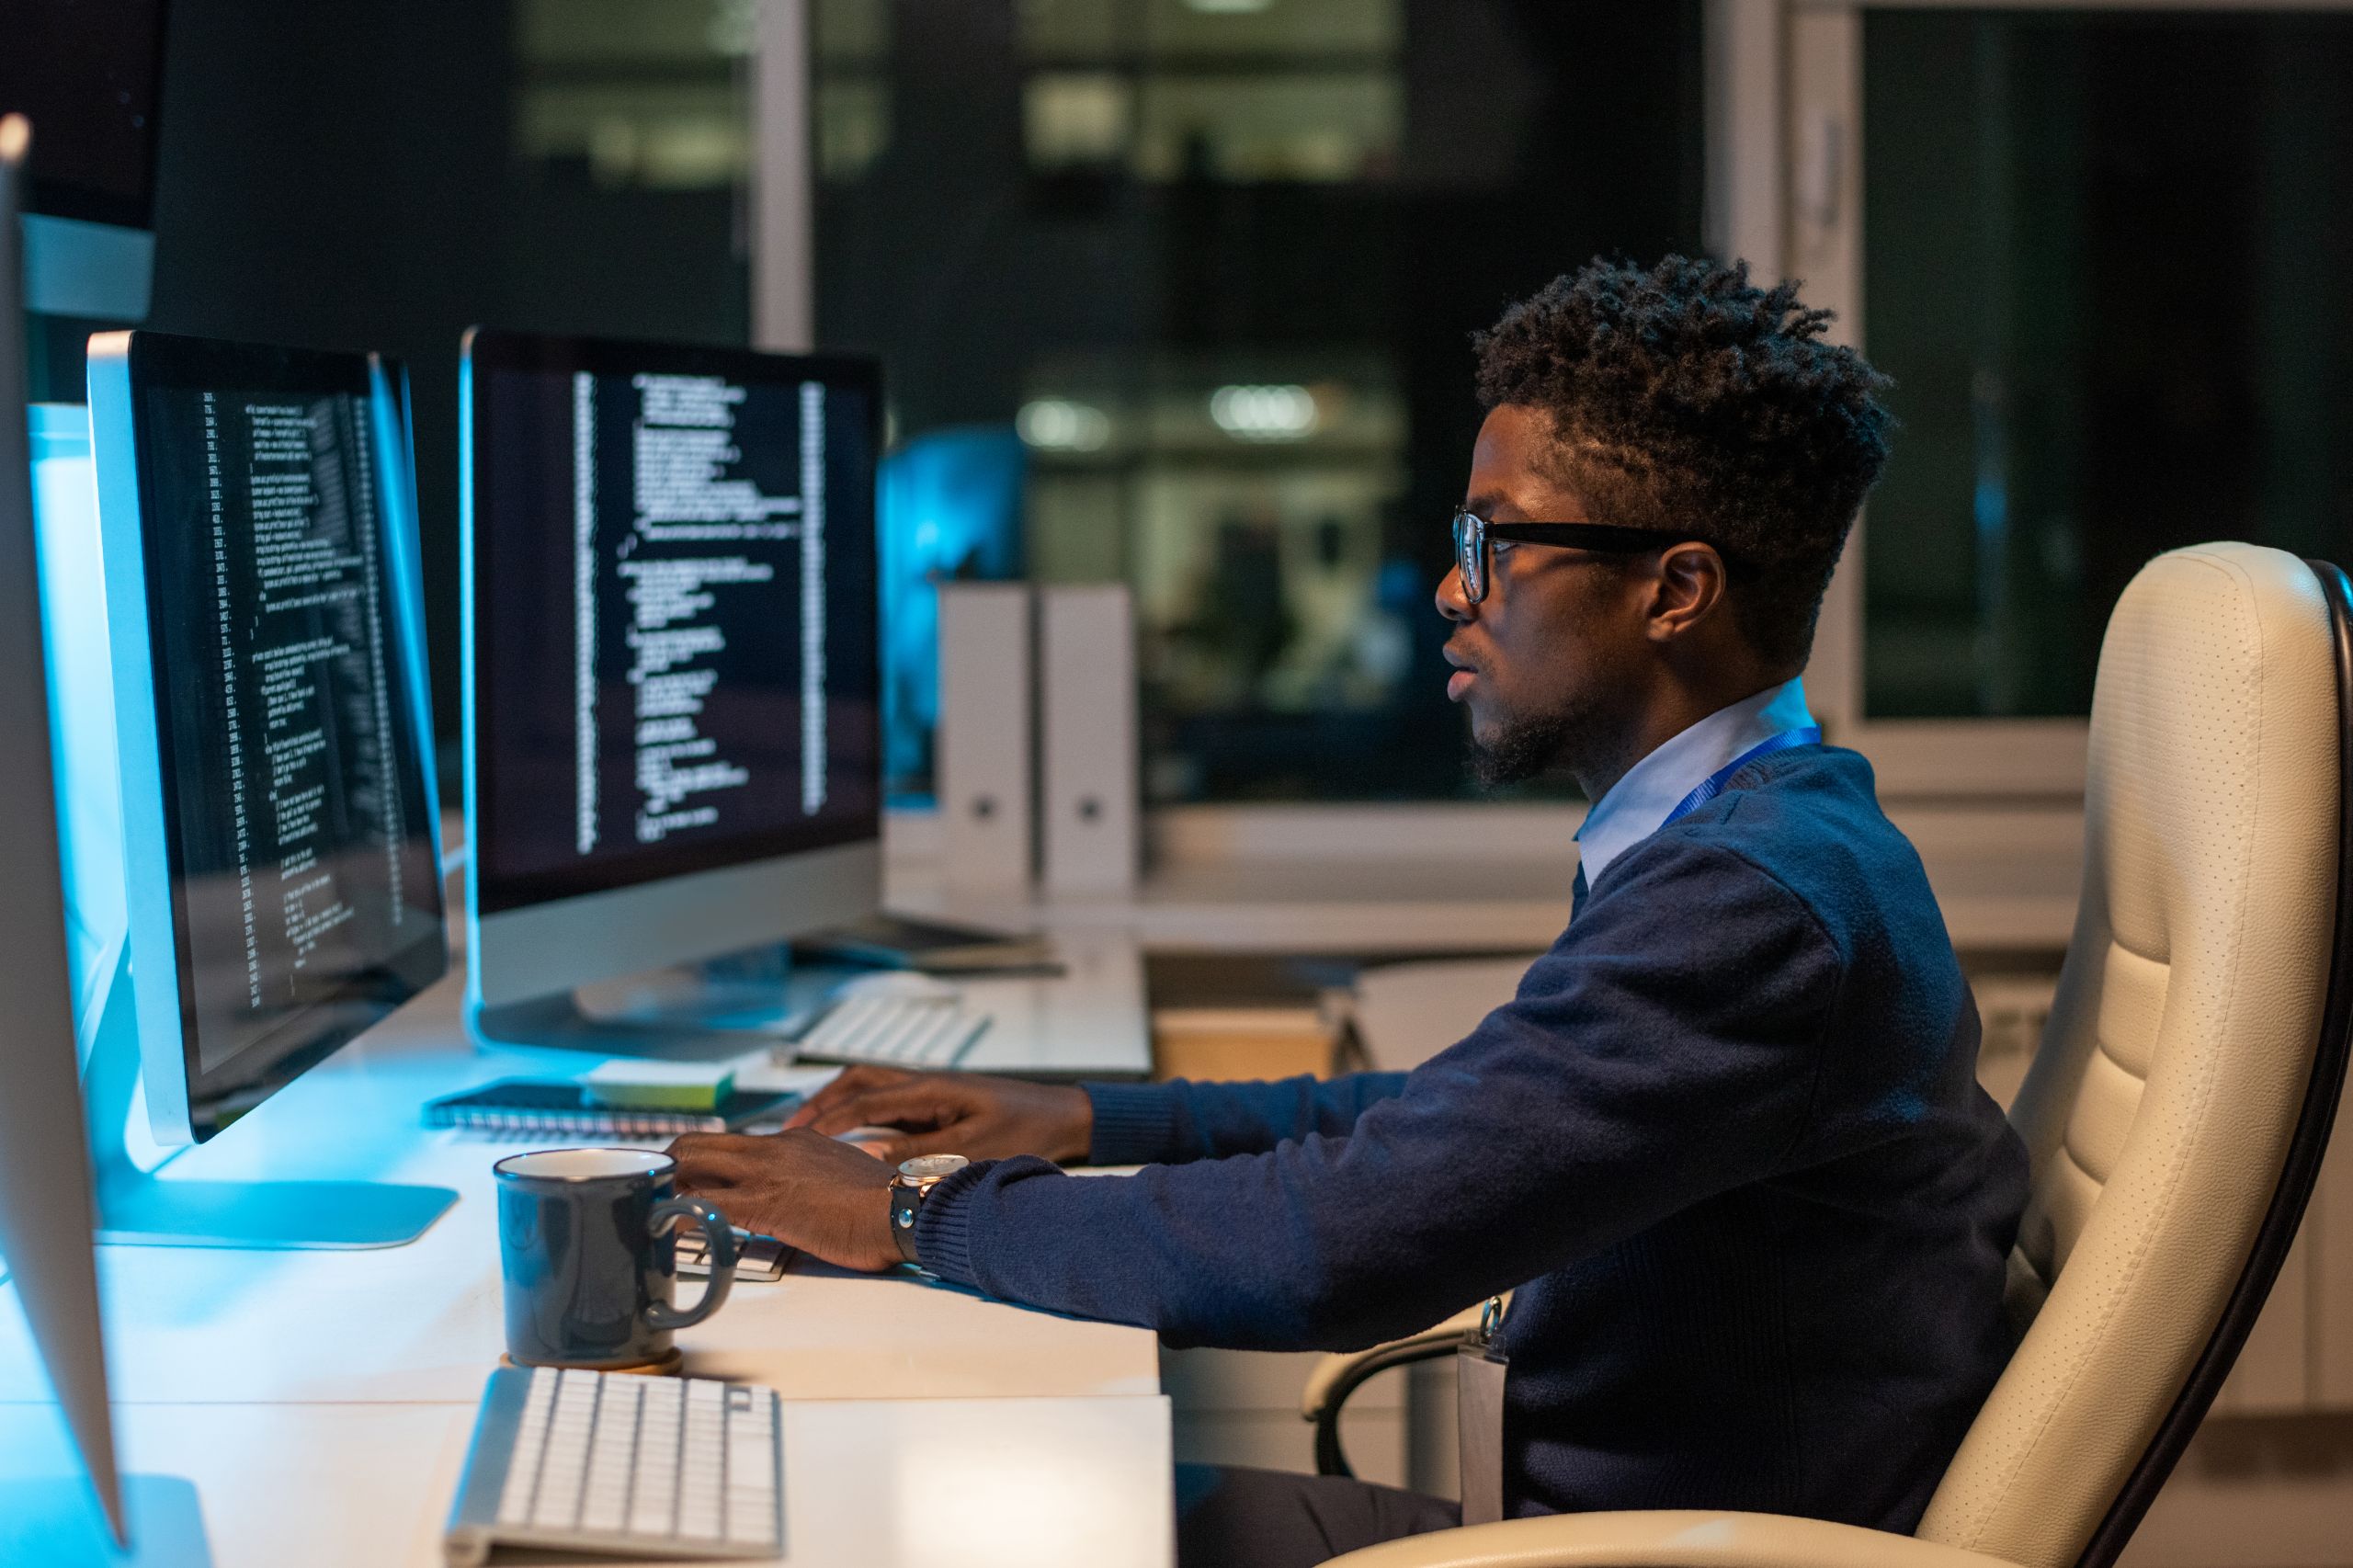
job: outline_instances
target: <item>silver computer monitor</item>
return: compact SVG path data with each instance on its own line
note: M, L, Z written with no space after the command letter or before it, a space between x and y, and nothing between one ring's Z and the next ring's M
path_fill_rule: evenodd
M93 1485L118 1540L125 1525L109 1408L94 1257L91 1166L84 1131L51 763L27 432L25 359L16 211L29 126L21 117L0 118L0 860L9 885L0 909L0 1253Z
M439 978L447 966L420 638L408 543L395 538L407 499L405 425L387 367L369 358L138 333L91 339L89 429L97 505L96 551L43 534L52 636L66 675L91 689L74 640L105 628L105 703L60 704L67 726L108 722L112 747L75 733L69 755L110 762L112 778L70 780L68 808L98 824L68 823L84 960L79 1000L103 1229L110 1240L252 1247L385 1245L413 1238L455 1199L448 1189L360 1182L209 1183L144 1178L119 1142L133 1078L142 1085L153 1139L165 1146L207 1141ZM121 897L119 938L101 907L112 890ZM387 1105L386 1117L413 1119L416 1107Z
M711 1046L691 1028L745 1006L742 991L686 996L659 1017L591 1017L574 1001L578 988L671 965L713 959L870 915L881 901L881 691L874 478L881 422L880 372L871 359L477 332L468 335L461 380L463 621L470 1020L483 1040L623 1051L692 1051Z

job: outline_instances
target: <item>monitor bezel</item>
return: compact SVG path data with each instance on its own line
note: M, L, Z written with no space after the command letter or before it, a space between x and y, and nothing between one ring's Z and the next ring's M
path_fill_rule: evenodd
M497 593L486 543L488 476L479 452L489 435L489 403L476 380L487 374L572 375L685 374L787 386L813 380L865 393L869 447L879 472L883 429L881 361L872 356L836 353L779 354L741 347L526 333L477 327L465 334L461 349L461 494L464 736L469 845L468 906L479 917L489 917L880 842L882 820L880 758L882 646L879 533L870 526L858 546L873 557L877 631L866 676L876 699L877 786L873 809L854 831L815 842L795 830L738 834L636 858L627 866L596 865L502 876L482 847L495 833L496 731L482 683L480 661ZM870 523L880 501L869 500Z
M178 791L172 786L174 721L165 703L167 647L153 629L162 614L158 530L150 526L153 431L142 408L147 391L222 388L354 396L369 422L360 439L380 441L380 388L368 355L212 340L142 331L94 336L90 353L93 456L97 465L119 736L133 981L150 1108L159 1137L203 1142L225 1125L212 1113L233 1102L242 1115L442 978L449 969L447 907L437 864L421 898L433 916L424 933L372 968L354 974L206 1072L199 1049L192 939L186 900L187 870ZM403 610L385 550L396 680L412 679L406 646L421 631ZM421 781L432 777L432 737L416 732L415 709L405 695L396 705ZM129 433L129 465L99 449L100 440ZM395 504L380 494L378 518L388 533L399 513ZM433 852L438 838L429 819L410 834ZM148 952L171 959L169 965L137 962ZM419 790L420 815L429 812L430 794ZM379 462L379 487L393 482Z

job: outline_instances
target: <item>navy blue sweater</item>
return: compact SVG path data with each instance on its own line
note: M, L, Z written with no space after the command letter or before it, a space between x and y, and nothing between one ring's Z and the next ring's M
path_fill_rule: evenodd
M1699 1506L1793 1513L1908 1532L2007 1356L2001 1288L2027 1183L2023 1147L1973 1078L1979 1020L1916 854L1878 809L1869 764L1851 751L1808 745L1753 763L1716 799L1620 855L1590 890L1567 930L1474 1033L1413 1072L1271 1083L1093 1085L1096 1163L1154 1162L1131 1178L1072 1178L1035 1157L977 1165L935 1189L916 1235L927 1268L1010 1301L1155 1328L1168 1343L1273 1350L1356 1348L1420 1329L1497 1290L1518 1288L1506 1322L1507 1494L1511 1512Z

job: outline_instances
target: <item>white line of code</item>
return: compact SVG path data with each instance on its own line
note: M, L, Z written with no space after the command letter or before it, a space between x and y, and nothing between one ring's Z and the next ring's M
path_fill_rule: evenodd
M596 542L595 376L584 371L574 376L574 526L575 834L577 853L586 855L595 848L598 835L598 733L597 725L597 563Z
M813 380L801 384L801 800L803 814L815 815L825 804L827 778L826 641L824 570L825 432L824 387Z
M721 820L719 798L751 782L751 769L725 755L703 722L711 702L723 699L720 674L729 650L722 597L771 594L777 583L776 547L802 536L802 496L773 494L734 472L742 458L734 430L746 391L718 377L647 373L631 378L639 406L631 435L632 525L617 547L629 618L629 679L634 689L634 782L640 798L634 830L639 843L654 844L675 831L712 826Z

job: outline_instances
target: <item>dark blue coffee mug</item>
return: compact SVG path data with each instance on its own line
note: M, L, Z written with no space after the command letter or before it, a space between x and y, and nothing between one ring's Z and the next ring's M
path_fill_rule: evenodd
M737 1251L733 1232L722 1213L699 1199L674 1196L675 1162L665 1154L638 1149L555 1149L513 1155L496 1163L507 1346L510 1359L523 1365L614 1368L661 1362L672 1354L672 1333L706 1320L725 1300L733 1284ZM709 1240L710 1274L705 1293L692 1308L682 1312L672 1304L676 1273L674 1227L683 1219L699 1223Z

